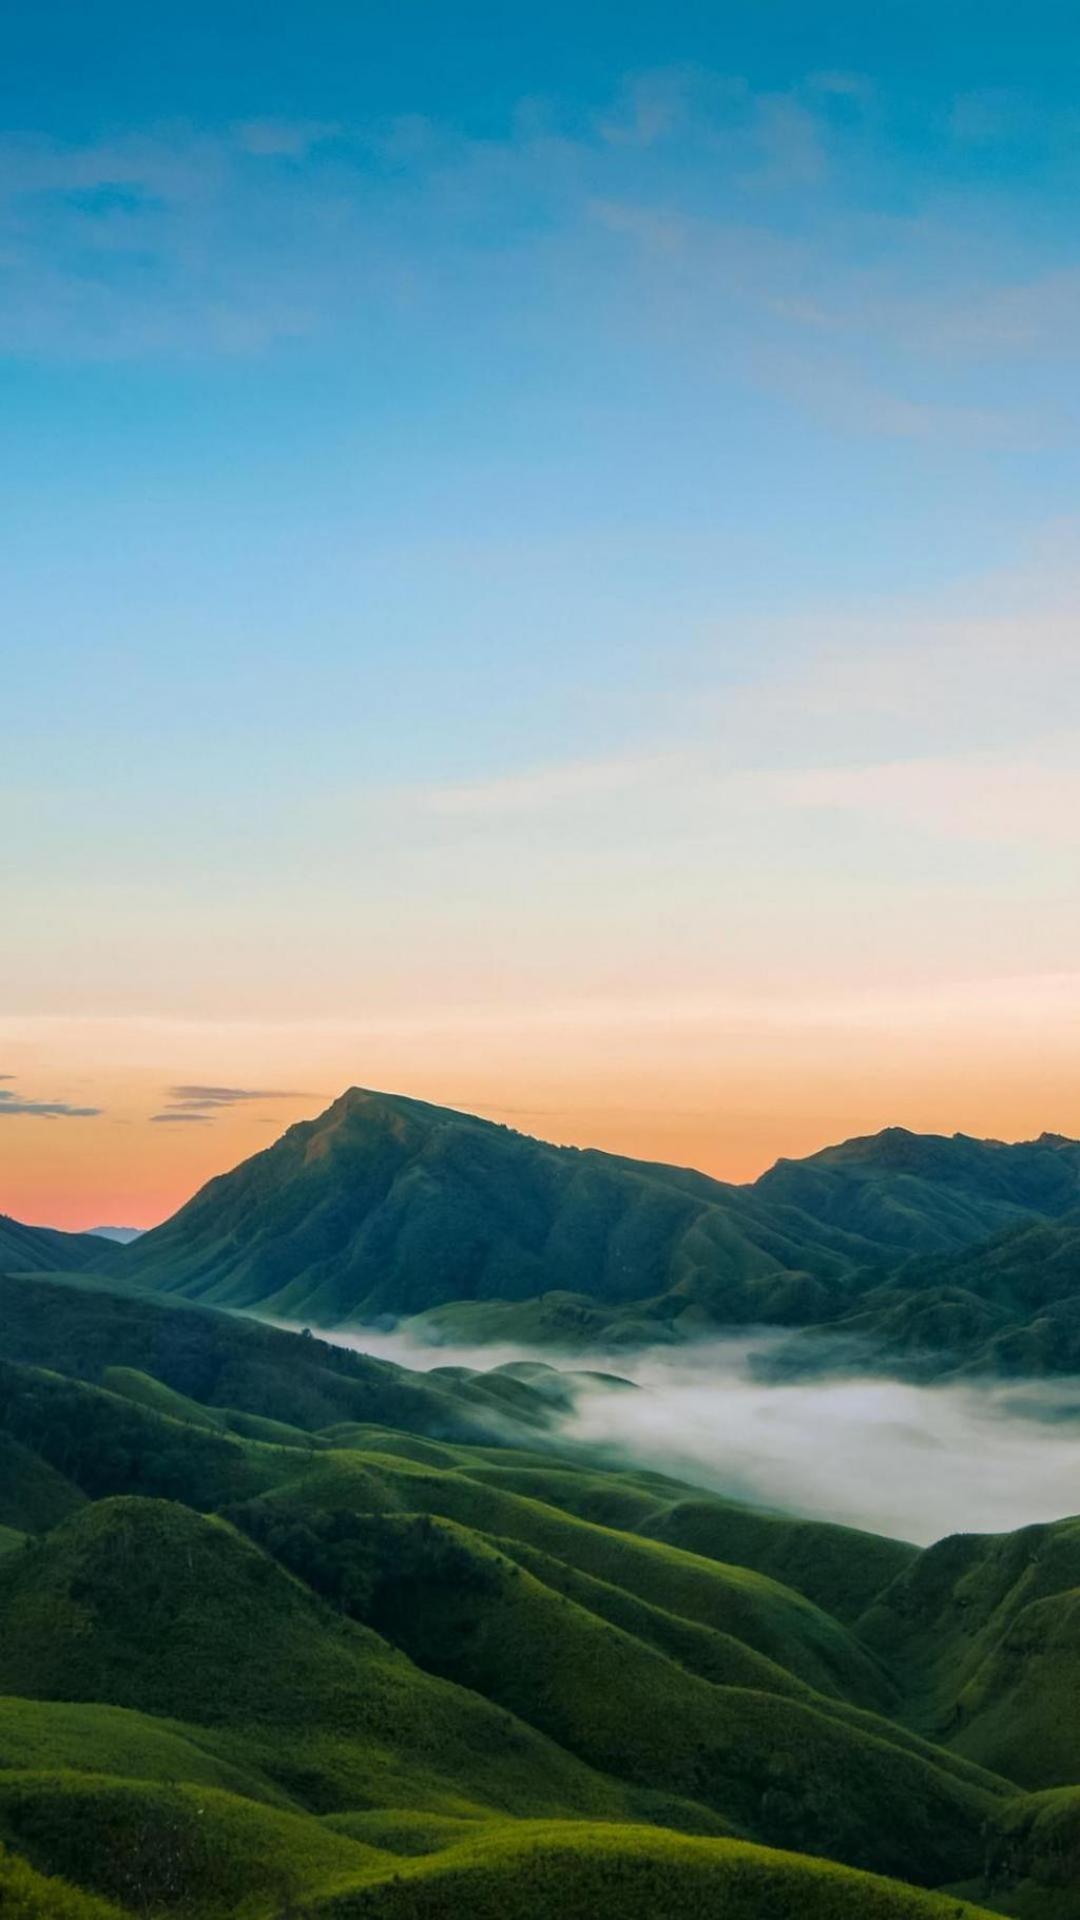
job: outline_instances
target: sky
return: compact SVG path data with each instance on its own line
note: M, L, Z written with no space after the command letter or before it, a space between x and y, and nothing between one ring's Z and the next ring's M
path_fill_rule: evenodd
M469 1108L543 1136L752 1177L776 1158L889 1124L1007 1137L1080 1130L1080 473L1080 24L1070 3L643 0L523 9L501 3L76 5L0 3L0 1211L52 1225L152 1224L215 1174L357 1083Z

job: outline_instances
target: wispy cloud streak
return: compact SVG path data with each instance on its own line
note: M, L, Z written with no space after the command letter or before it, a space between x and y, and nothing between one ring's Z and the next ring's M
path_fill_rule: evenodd
M79 1119L98 1118L104 1109L91 1106L81 1106L63 1101L49 1101L20 1097L3 1088L0 1092L0 1119L7 1118L36 1117L50 1120L60 1118ZM14 1076L1 1076L8 1080Z

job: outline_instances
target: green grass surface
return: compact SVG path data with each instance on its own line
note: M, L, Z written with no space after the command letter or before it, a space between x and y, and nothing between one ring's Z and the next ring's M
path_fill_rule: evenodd
M0 1774L0 1828L34 1867L51 1874L78 1879L89 1890L138 1913L179 1912L193 1920L245 1920L289 1910L345 1888L385 1867L385 1856L307 1816L251 1803L213 1787L125 1781L99 1775Z
M619 1915L621 1920L669 1920L676 1914L708 1920L973 1920L977 1910L954 1898L943 1898L827 1864L734 1842L705 1841L646 1830L547 1826L481 1834L445 1851L398 1864L396 1875L319 1905L320 1920L445 1920L449 1915L469 1913L473 1920L596 1920L599 1915Z
M596 1524L636 1533L711 1559L755 1569L800 1592L841 1620L855 1620L916 1556L915 1547L849 1528L761 1512L664 1481L660 1476L588 1474L581 1469L565 1470L549 1462L529 1470L502 1465L468 1466L473 1478L544 1501Z
M288 1796L260 1773L257 1766L234 1762L230 1755L243 1749L228 1734L218 1735L207 1729L93 1701L85 1703L9 1696L0 1698L0 1774L6 1770L101 1774L161 1782L178 1781L217 1787L256 1800L288 1805Z
M1080 1777L1080 1520L1070 1519L1001 1536L954 1536L923 1553L869 1609L861 1625L867 1642L887 1654L906 1688L905 1710L911 1722L979 1762L1032 1787L1071 1783Z
M749 1568L729 1566L611 1528L595 1526L543 1502L476 1481L465 1472L432 1470L410 1462L344 1452L315 1457L301 1483L286 1484L268 1495L269 1503L290 1511L425 1512L541 1549L583 1572L618 1585L641 1599L727 1633L818 1689L867 1705L884 1705L890 1691L879 1666L841 1623L783 1585Z
M352 1538L353 1607L422 1666L481 1694L543 1732L602 1772L708 1806L777 1844L801 1845L894 1872L902 1862L921 1879L941 1878L953 1860L977 1860L981 1827L993 1805L995 1783L936 1765L930 1750L895 1744L885 1721L836 1719L825 1700L780 1698L745 1686L718 1688L549 1587L479 1536L446 1522L383 1515L356 1526ZM342 1565L345 1540L339 1528L333 1542L336 1565Z
M120 1920L120 1909L67 1884L54 1877L47 1877L35 1871L28 1862L0 1844L0 1911L6 1920Z
M733 1920L956 1920L966 1898L1019 1920L1078 1920L1080 1774L1080 1521L915 1549L851 1530L749 1510L661 1476L546 1448L544 1414L568 1388L546 1368L446 1369L427 1381L233 1318L42 1280L0 1281L17 1359L0 1366L0 1822L1 1919L242 1920L437 1920L461 1912L534 1920L710 1914ZM497 1446L482 1424L493 1409L516 1443Z
M432 1805L453 1813L474 1803L515 1811L533 1810L539 1798L550 1812L620 1813L619 1791L543 1737L477 1697L420 1671L377 1635L329 1610L311 1592L222 1523L160 1501L112 1500L99 1503L30 1550L0 1563L0 1690L44 1699L99 1702L230 1732L240 1751L285 1790L325 1810L357 1804Z

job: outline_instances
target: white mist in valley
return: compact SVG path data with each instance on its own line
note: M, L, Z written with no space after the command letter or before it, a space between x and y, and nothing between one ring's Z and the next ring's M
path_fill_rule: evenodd
M766 1338L731 1339L631 1356L559 1356L518 1347L420 1346L402 1335L363 1332L320 1336L418 1370L464 1365L482 1372L512 1361L533 1360L561 1366L576 1375L570 1410L561 1416L558 1438L594 1451L600 1459L670 1475L748 1503L827 1519L926 1544L949 1533L1003 1531L1080 1512L1080 1390L1071 1382L971 1382L926 1386L873 1376L841 1375L775 1382L760 1378L760 1364L772 1343ZM620 1392L580 1377L588 1370L619 1374L639 1390Z
M755 1379L746 1364L746 1350L718 1345L691 1355L641 1361L630 1370L642 1392L622 1395L585 1389L564 1429L566 1436L755 1504L817 1516L924 1544L957 1531L1002 1531L1080 1511L1080 1419L1048 1419L1061 1405L1060 1395L1038 1386L959 1385L919 1386L869 1376L771 1384Z

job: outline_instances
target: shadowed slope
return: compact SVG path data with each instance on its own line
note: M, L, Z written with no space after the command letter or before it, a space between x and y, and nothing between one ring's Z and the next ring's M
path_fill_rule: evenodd
M1018 1378L1080 1373L1080 1213L1057 1222L1025 1224L965 1252L905 1262L885 1283L873 1289L830 1330L829 1351L835 1353L837 1336L851 1335L857 1342L860 1364L876 1363L930 1374L948 1371Z
M89 1234L66 1233L55 1229L28 1226L5 1215L0 1215L0 1272L32 1273L83 1269L92 1265L102 1254L101 1240Z

